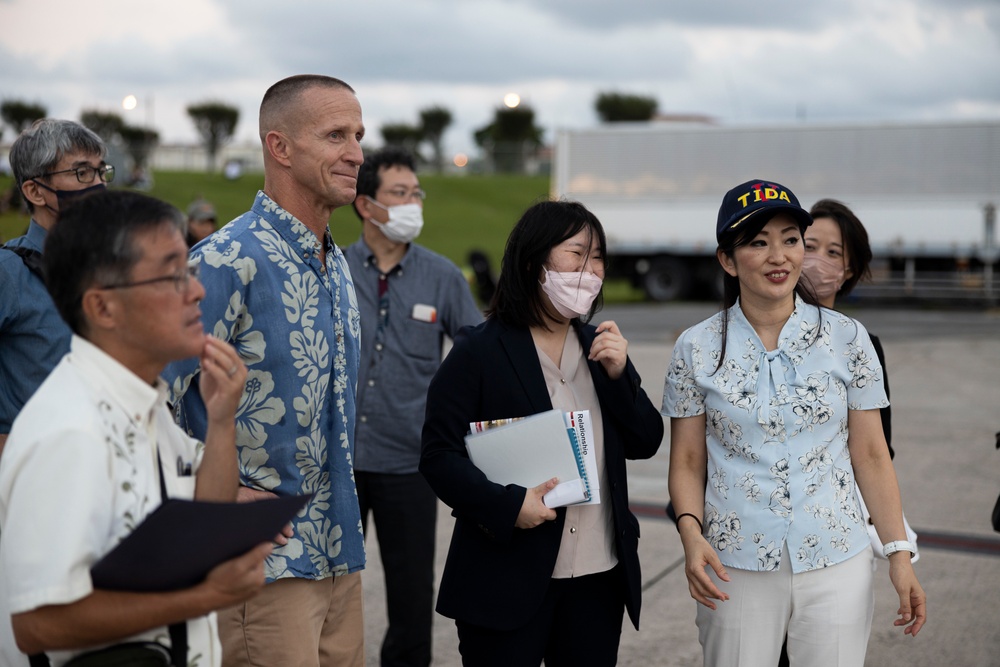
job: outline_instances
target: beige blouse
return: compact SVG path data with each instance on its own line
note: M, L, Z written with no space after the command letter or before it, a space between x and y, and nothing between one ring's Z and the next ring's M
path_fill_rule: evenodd
M613 517L610 506L610 493L603 493L600 505L568 506L558 555L552 578L568 578L608 571L619 562L615 552ZM610 491L606 471L601 408L586 359L577 334L571 329L566 337L559 367L536 345L537 352L553 408L565 411L589 410L593 426L594 446L599 474L600 488Z

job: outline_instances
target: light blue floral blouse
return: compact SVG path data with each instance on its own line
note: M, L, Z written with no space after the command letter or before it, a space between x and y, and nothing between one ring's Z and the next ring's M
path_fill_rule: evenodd
M312 493L313 498L293 521L294 536L288 545L275 549L266 566L268 581L290 577L315 579L362 570L366 560L353 468L356 393L360 354L360 319L356 295L344 255L326 235L326 264L320 262L319 238L262 192L258 192L252 210L233 220L193 249L190 262L199 264L206 295L201 305L205 330L234 345L248 367L247 385L236 414L241 484L286 495ZM171 364L163 375L169 384L177 422L195 437L203 440L207 418L197 385L198 359Z
M810 306L796 297L795 309L781 331L777 348L767 352L738 304L729 309L726 357L716 372L721 349L721 312L684 332L677 341L665 380L662 415L683 418L706 413L707 469L703 532L727 567L756 571L776 570L787 542L793 573L837 564L861 552L870 543L856 496L853 471L848 450L848 411L880 408L889 405L882 383L882 371L867 333L860 323L834 311Z

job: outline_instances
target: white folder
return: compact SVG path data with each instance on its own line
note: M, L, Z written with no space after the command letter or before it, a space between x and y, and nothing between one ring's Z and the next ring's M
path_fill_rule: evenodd
M504 485L514 484L532 489L555 476L560 483L544 497L545 505L553 508L585 501L588 497L586 486L581 477L580 470L562 412L557 408L500 426L465 436L466 444L472 462L493 482Z

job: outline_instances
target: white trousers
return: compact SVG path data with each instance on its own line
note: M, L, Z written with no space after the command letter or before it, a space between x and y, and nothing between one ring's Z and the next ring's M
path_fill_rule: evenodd
M697 603L697 624L706 667L776 667L781 647L787 633L790 667L863 667L871 625L874 603L873 554L869 545L862 553L836 565L793 575L787 558L792 557L786 545L779 570L775 572L759 572L726 568L731 580L727 583L718 579L710 567L707 572L719 589L729 595L729 601L716 601L716 611Z

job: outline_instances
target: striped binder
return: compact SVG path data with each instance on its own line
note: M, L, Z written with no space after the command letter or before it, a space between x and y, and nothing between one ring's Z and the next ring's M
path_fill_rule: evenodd
M590 505L600 505L600 484L596 453L594 449L594 437L589 409L564 413L567 429L578 453L578 464L582 471L582 476L586 483L588 492L588 500L579 504Z

